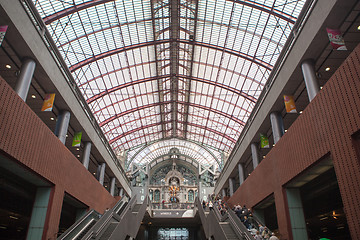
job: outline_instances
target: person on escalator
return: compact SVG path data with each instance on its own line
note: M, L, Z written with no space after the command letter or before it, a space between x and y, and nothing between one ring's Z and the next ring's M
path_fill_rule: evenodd
M255 236L254 237L255 240L263 240L263 238L261 236L259 231L257 231Z
M272 236L268 239L271 240L279 240L279 238L277 238L277 237L274 232L273 234L272 232Z
M213 205L212 201L209 201L209 205L208 203L209 209L210 211L213 210Z

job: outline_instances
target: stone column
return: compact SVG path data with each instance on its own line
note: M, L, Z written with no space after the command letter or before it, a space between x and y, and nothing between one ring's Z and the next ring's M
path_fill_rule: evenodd
M19 96L24 100L22 101L26 101L27 96L33 76L36 65L35 61L34 60L30 58L26 58L22 63L22 64L20 72L15 88L15 90Z
M103 185L104 183L105 169L106 165L107 164L103 163L98 165L97 174L97 178L100 184Z
M65 144L67 131L68 129L70 118L70 112L66 111L62 111L58 117L57 120L56 125L55 134L63 144Z
M272 129L273 136L274 140L274 144L276 144L280 139L283 136L284 132L284 127L282 117L280 113L278 112L272 112L270 115L270 117Z
M112 179L111 177L110 190L110 194L113 196L115 196L115 187L116 179L114 176Z
M88 169L89 164L90 160L90 156L91 148L92 145L91 142L85 142L84 147L82 159L82 162L85 168Z
M259 148L257 143L251 143L251 150L252 156L253 168L255 169L260 162L259 153Z
M234 179L233 178L229 178L229 183L228 181L229 185L229 189L230 197L234 194Z
M244 179L244 171L243 167L241 163L239 163L238 166L239 181L240 185L241 187L241 185L244 181L245 177Z
M320 89L319 86L318 81L316 77L315 67L315 63L313 59L308 59L304 61L303 61L301 66L304 79L308 95L309 101L311 102L315 96L316 96Z

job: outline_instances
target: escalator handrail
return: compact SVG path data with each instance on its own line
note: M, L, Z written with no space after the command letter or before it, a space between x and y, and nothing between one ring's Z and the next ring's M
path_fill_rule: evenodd
M264 227L265 227L265 224L261 221L260 220L258 217L257 218L253 212L252 216L255 221L256 221L258 229L260 224L261 225Z
M136 204L136 196L133 197L124 211L121 217L121 222L120 220L119 224L114 230L109 239L122 239L122 237L130 236L134 238L135 238L141 224L143 218L147 209L149 198L147 194L139 210L135 216L133 212L132 211L132 206Z
M94 235L98 235L108 223L112 218L114 213L115 207L112 208L112 209L105 212L94 226L87 232L83 238L85 240L91 239ZM121 204L121 203L126 204L123 199L121 199L114 205L117 206Z
M252 216L255 221L256 221L257 225L256 229L259 230L259 226L260 224L264 227L266 227L264 223L260 221L258 217L257 218L253 212L252 215ZM226 201L224 201L224 205L225 204L227 209L229 210L230 209L232 211L230 207L228 205ZM234 212L233 213L236 215Z
M113 212L117 213L119 208L120 210L121 208L122 207L124 203L128 201L127 197L124 197L120 199L114 206L111 210Z
M79 225L83 223L83 221L84 221L93 214L97 215L99 218L100 214L96 211L92 209L93 210L91 210L77 221L69 228L62 234L56 239L60 240L65 239L68 235L74 231ZM83 229L80 231L79 231L80 233Z
M208 231L207 218L205 214L205 212L201 203L198 197L197 197L195 201L195 206L196 206L200 216L200 220L201 219L205 234L206 238L208 238L211 236L208 236Z
M116 214L114 211L109 211L105 213L103 217L104 219L105 220L101 219L99 221L99 225L101 226L96 227L91 235L93 237L97 237L108 224L109 223L112 218L113 220L113 215ZM128 209L131 203L132 205L134 201L135 203L136 197L135 195L134 198L131 199L130 202L128 202L125 208L122 212L120 216L120 221L121 221L123 214L126 210L127 209ZM123 203L126 204L126 202Z
M245 226L241 221L237 215L230 209L228 209L227 212L230 222L232 225L238 236L238 233L241 234L242 237L248 240L254 240L254 237L250 234L248 230Z

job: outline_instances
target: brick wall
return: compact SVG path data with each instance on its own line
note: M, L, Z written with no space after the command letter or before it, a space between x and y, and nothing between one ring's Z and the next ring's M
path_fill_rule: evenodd
M0 76L0 152L2 152L20 164L24 165L50 182L54 185L47 218L47 232L43 239L54 239L58 230L64 193L66 192L85 204L99 212L103 212L105 208L112 206L116 201L96 179L83 166L79 161L58 139L52 132L22 100L18 96L5 81Z
M333 161L348 223L352 238L356 240L360 233L360 163L353 142L352 135L360 129L360 44L334 74L324 87L293 124L277 144L228 201L232 204L245 204L249 207L253 207L274 192L279 229L284 239L291 239L290 222L287 210L285 192L282 186L315 163L329 152Z

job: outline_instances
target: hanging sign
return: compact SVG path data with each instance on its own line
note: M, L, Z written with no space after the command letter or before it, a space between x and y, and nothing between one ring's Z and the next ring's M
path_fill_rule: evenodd
M333 49L338 50L347 50L345 43L340 30L336 29L334 29L326 28L329 39L331 44L333 48Z
M294 97L289 95L284 95L284 101L287 114L288 113L297 113L295 104Z
M263 135L265 134L260 134L260 144L261 148L269 148L269 141L267 137L268 136Z
M74 147L79 147L81 142L82 132L76 132L74 135L72 145Z
M52 111L54 101L55 97L55 93L50 93L52 94L46 94L41 110L42 111Z
M5 26L0 26L0 47L2 43L4 38L5 38L5 36L8 26L7 25Z

